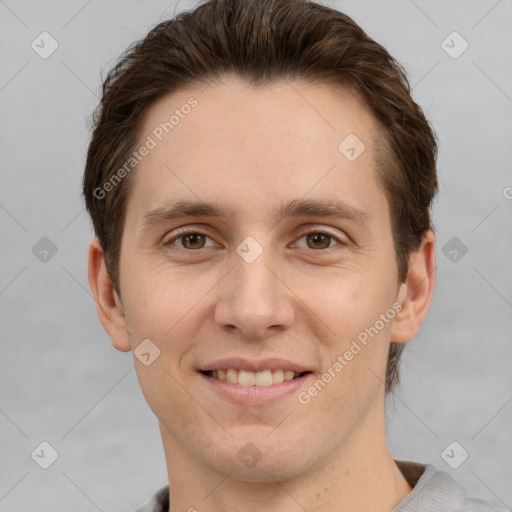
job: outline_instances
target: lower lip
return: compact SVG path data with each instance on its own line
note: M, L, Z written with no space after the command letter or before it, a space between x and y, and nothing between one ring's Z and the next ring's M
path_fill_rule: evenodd
M313 372L294 379L277 384L273 384L269 386L244 386L223 381L198 372L203 379L206 385L220 395L229 399L232 401L242 405L257 405L270 403L298 391L298 389L304 386L313 376Z

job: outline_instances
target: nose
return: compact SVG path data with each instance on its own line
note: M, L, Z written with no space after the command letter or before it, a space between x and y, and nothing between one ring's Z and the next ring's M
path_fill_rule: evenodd
M249 263L237 254L233 254L233 261L234 267L219 284L217 300L215 308L215 321L221 329L234 333L239 337L255 341L264 339L290 327L294 323L295 315L293 293L286 282L286 277L273 257L270 250L265 249L255 261Z

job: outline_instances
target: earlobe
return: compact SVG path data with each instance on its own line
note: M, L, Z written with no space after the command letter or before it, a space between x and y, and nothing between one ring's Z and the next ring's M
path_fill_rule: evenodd
M403 307L394 318L390 340L397 343L403 343L409 341L416 335L428 312L432 299L435 281L435 236L431 230L424 237L418 250L410 254L408 272L405 282L401 284L397 299Z
M91 241L89 248L88 261L88 278L92 293L96 303L98 316L102 325L111 338L113 347L121 351L130 351L131 348L125 322L123 306L120 299L113 287L112 281L107 270L103 250L97 237Z

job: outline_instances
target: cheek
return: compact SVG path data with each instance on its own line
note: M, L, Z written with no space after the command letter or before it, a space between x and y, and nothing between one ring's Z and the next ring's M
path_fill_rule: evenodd
M330 287L326 293L311 297L309 305L327 327L319 337L328 355L324 362L325 366L324 371L333 376L331 389L336 396L342 396L345 401L343 408L349 406L352 396L362 400L365 393L373 393L384 377L389 344L389 335L395 312L392 307L394 299L392 283L379 281L369 276L365 278L360 276L355 278L340 279L338 285ZM352 407L358 407L355 402Z
M371 276L353 276L343 277L332 277L324 283L324 287L317 288L317 292L308 294L307 304L323 321L331 339L335 344L354 336L372 325L392 306L394 296L392 287L386 282L380 282Z
M202 288L207 285L202 278L201 281L186 277L185 273L177 269L167 269L160 266L151 266L141 258L126 258L122 270L129 277L125 280L123 290L126 314L129 319L135 335L162 341L165 335L172 336L172 331L176 325L183 325L181 319L194 309L200 298Z
M146 401L158 418L165 418L166 423L178 429L188 428L187 423L194 421L192 415L186 414L172 415L170 411L186 411L190 409L189 396L183 389L183 380L184 376L181 372L180 363L186 354L197 348L197 330L201 323L199 317L204 313L200 299L208 289L207 284L195 287L179 278L165 279L166 273L148 269L145 273L127 272L132 278L125 288L126 318L130 328L129 334L134 354L137 376ZM157 348L158 356L148 365L143 364L142 360L138 360L136 347L145 339L149 339Z
M183 373L185 367L189 371L191 355L198 352L198 346L206 337L199 332L207 327L206 318L211 315L210 293L218 280L218 276L205 274L200 277L184 270L148 266L137 271L135 266L126 270L131 279L126 282L125 294L126 308L126 320L130 327L129 333L132 349L136 348L142 340L149 339L159 348L159 356L151 366L155 366L155 372L147 371L147 367L135 361L141 386L150 405L162 395L177 401L184 394L177 381L190 376Z

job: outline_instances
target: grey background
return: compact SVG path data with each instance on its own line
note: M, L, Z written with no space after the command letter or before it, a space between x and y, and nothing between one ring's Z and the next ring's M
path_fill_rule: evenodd
M166 470L157 423L145 402L136 380L132 355L114 351L97 318L86 275L87 246L92 234L79 192L89 136L88 121L96 102L101 78L128 44L144 35L154 24L195 3L191 2L47 1L0 0L0 130L2 186L0 190L1 264L0 511L35 511L73 510L77 512L134 510L167 480ZM440 138L439 174L440 190L434 213L438 236L437 265L438 279L433 305L421 333L407 346L402 365L402 385L388 401L388 434L391 450L396 457L431 463L452 474L468 493L511 508L512 445L510 438L512 419L512 229L512 175L510 168L512 152L512 4L511 0L449 1L326 1L350 15L404 64L414 89L414 98L421 104ZM43 440L55 447L60 457L46 470L38 466L30 455ZM469 457L457 470L449 467L440 454L454 440L468 451ZM48 31L60 46L48 59L42 59L30 46L42 31ZM470 44L456 60L446 53L440 43L455 30ZM42 237L50 238L58 252L43 263L31 250ZM446 43L459 51L461 41L451 39ZM460 248L446 246L453 237L458 237ZM457 250L458 261L451 261L450 251ZM468 249L461 258L460 243Z

